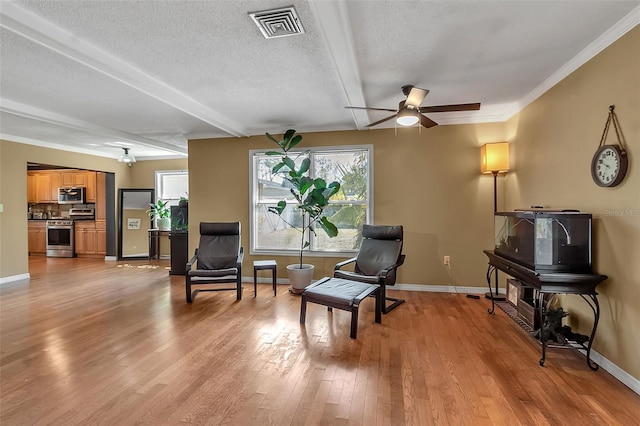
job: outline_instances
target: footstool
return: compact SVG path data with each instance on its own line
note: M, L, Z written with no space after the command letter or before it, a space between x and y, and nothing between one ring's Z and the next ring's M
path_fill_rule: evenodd
M360 302L369 296L375 296L375 323L381 323L382 299L380 296L380 290L378 285L364 283L338 278L332 278L326 277L305 288L301 295L302 297L300 317L300 323L304 324L306 317L306 303L310 302L322 305L327 306L330 312L334 308L352 312L351 323L350 338L357 339L358 311Z
M254 273L254 297L258 296L257 295L257 270L272 270L272 281L274 296L278 295L277 294L276 286L277 276L277 264L275 260L264 260L260 261L253 261Z

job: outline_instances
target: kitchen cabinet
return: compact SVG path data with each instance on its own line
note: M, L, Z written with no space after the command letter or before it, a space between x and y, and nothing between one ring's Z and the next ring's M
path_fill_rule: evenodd
M96 221L106 221L106 174L103 172L96 172L95 209L95 215Z
M28 250L29 254L46 254L46 221L29 221L28 226Z
M75 224L75 252L79 255L88 254L86 255L97 254L96 235L95 221L84 221L86 222L76 221Z
M50 171L28 172L27 181L28 203L58 203L58 189L61 187L85 187L86 203L96 203L96 177L97 173L94 171L79 171Z
M36 174L36 185L37 203L51 203L51 174ZM57 203L57 196L55 201Z
M106 255L106 241L107 237L106 228L106 220L96 220L95 224L96 246L96 254L102 255Z
M60 173L62 184L61 186L70 187L83 187L87 186L86 181L87 176L85 171L66 171Z
M62 176L57 173L51 173L50 176L50 196L49 201L53 203L58 203L58 196L59 188L63 186L62 183Z
M97 173L93 171L89 171L85 172L81 172L85 175L85 188L86 188L85 192L86 202L89 203L96 203L96 177Z
M27 176L27 199L28 203L36 203L37 201L36 177L34 174L29 173Z

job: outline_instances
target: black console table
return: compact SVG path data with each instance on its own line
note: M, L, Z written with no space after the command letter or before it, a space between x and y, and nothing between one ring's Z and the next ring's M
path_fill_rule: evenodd
M487 284L491 293L491 277L493 273L499 270L522 282L523 284L536 290L538 295L538 304L537 309L541 328L543 327L546 313L549 309L556 294L573 294L580 295L594 312L594 321L586 352L587 365L594 371L598 369L598 365L592 362L590 358L591 349L599 321L600 309L595 288L598 284L607 279L607 275L593 274L559 273L539 273L494 253L491 249L483 251L489 257L489 266L487 272ZM540 365L543 366L545 361L547 343L543 332L540 331L541 353ZM492 298L492 305L489 314L495 314L495 303ZM548 294L552 295L545 304L545 296Z

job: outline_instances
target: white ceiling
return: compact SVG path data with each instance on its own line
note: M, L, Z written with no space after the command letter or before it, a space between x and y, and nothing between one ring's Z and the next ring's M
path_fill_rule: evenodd
M296 128L299 132L366 129L366 125L391 113L344 109L345 105L395 108L404 97L400 86L411 84L431 90L422 105L482 102L480 111L428 114L439 124L504 121L640 22L640 1L429 1L367 0L353 1L92 1L0 1L0 138L116 158L126 146L139 159L186 157L188 139L259 135ZM266 40L248 15L252 12L293 5L305 30L305 34ZM378 127L394 126L391 120Z

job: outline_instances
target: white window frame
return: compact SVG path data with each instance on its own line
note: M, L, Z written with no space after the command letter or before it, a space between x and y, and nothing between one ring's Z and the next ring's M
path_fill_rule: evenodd
M257 218L255 212L255 207L258 202L258 183L256 177L257 158L269 151L274 151L273 147L268 149L249 150L249 209L250 231L250 254L257 255L298 256L300 250L282 249L257 249L256 244L255 231L257 228ZM347 151L368 151L368 180L367 185L368 197L364 224L373 224L374 189L373 185L374 177L374 167L373 160L374 156L373 145L368 144L366 145L324 146L312 147L300 149L294 149L288 152L293 156L308 151L312 155L317 152L321 153ZM308 247L304 252L304 256L315 257L347 257L357 253L358 249L339 251L330 251L312 250ZM347 201L335 201L330 204L351 204ZM314 164L312 160L310 170L311 174L315 173Z
M159 200L166 201L170 201L169 206L178 205L179 198L176 199L172 198L167 199L160 197L162 186L163 176L174 175L187 175L187 191L189 186L188 179L188 170L156 170L155 173L155 185L154 192L155 198L154 202L157 202ZM154 227L158 226L154 217ZM188 192L184 195L188 197ZM175 203L172 202L175 201Z

